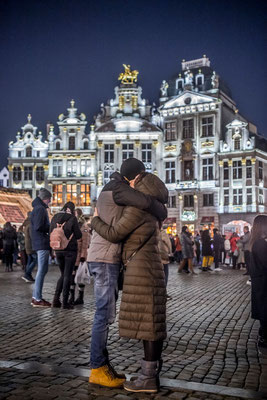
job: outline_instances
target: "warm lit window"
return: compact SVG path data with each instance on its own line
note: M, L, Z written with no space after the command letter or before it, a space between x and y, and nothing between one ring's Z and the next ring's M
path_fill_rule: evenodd
M233 189L233 205L242 205L243 199L242 191L244 190L241 189Z
M165 168L166 176L165 183L175 183L175 162L173 161L171 162L166 162L165 164Z
M233 179L242 179L242 166L241 161L233 161Z
M213 206L214 204L214 194L203 194L203 205L204 207Z
M31 146L27 146L26 149L26 157L32 157L32 147Z
M21 181L21 167L14 167L13 172L13 178L14 182L18 182Z
M142 162L147 163L151 163L152 157L152 145L150 144L142 144Z
M184 207L190 207L190 208L194 207L194 199L193 195L184 195Z
M165 141L172 141L177 139L177 135L176 122L168 122L166 123L165 124Z
M114 163L114 144L106 144L104 147L104 162L107 163Z
M89 206L90 204L90 185L88 184L81 184L80 189L81 187L80 201L80 205L83 206Z
M202 166L203 180L205 181L209 180L213 180L214 179L213 174L213 158L206 158L202 160Z
M30 166L25 166L24 169L24 180L27 181L32 181L33 173L33 168Z
M184 139L189 138L193 138L194 136L194 120L192 119L185 119L187 120L183 120L183 137Z
M90 166L91 164L89 159L82 159L81 162L81 176L89 176L90 174Z
M53 185L52 189L53 191L53 205L56 206L61 206L63 201L62 192L62 188L63 188L62 184L60 185Z
M38 182L43 181L44 181L44 168L41 166L37 166L36 171L36 179Z
M123 161L124 161L129 158L133 158L134 156L134 145L132 144L123 144L122 147L122 155Z
M75 136L70 136L69 139L69 150L75 150Z
M77 198L77 185L75 184L69 184L67 185L67 189L66 198L67 202L70 201L71 201L75 204L76 204Z
M213 117L205 117L207 118L202 118L202 123L201 127L202 131L202 137L206 137L213 136Z

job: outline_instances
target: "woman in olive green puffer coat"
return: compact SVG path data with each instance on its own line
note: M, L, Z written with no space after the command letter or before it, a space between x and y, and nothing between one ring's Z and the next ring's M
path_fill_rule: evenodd
M147 238L151 237L127 264L124 276L124 282L119 317L119 336L144 340L145 362L158 362L161 357L162 344L166 336L166 289L164 272L159 251L159 224L156 218L145 211L132 207L125 207L122 216L114 226L107 225L98 217L94 217L92 221L92 228L108 241L116 243L124 241L122 256L122 260L124 264ZM135 181L134 188L146 194L152 195L164 204L168 201L168 191L165 185L157 176L147 173L141 173ZM156 373L159 372L159 365L155 363ZM130 390L125 384L125 389ZM128 386L133 383L129 381Z

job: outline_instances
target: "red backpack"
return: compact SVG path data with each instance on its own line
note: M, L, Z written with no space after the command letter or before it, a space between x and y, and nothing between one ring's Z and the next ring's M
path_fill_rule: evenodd
M57 227L53 229L53 230L50 235L50 247L55 250L65 250L73 236L73 233L68 240L64 232L63 228L65 224L65 222L62 224L56 223Z

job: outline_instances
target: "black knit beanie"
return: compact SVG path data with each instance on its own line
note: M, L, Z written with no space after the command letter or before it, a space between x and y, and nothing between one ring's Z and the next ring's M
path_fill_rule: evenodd
M135 158L128 158L130 159L126 159L122 164L120 169L120 173L130 181L132 180L139 174L143 171L145 171L145 165L139 160Z

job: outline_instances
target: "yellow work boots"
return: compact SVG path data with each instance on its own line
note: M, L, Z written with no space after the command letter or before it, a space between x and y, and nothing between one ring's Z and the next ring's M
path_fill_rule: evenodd
M96 369L92 369L91 372L89 379L89 383L95 384L107 387L113 388L117 388L122 386L125 381L125 379L123 379L116 377L109 367L108 365L105 365L101 367Z

